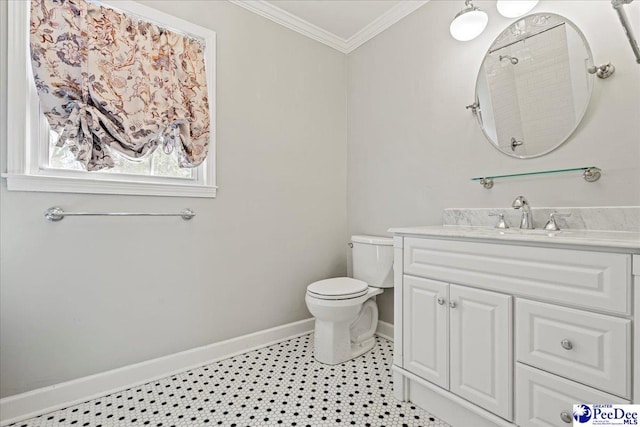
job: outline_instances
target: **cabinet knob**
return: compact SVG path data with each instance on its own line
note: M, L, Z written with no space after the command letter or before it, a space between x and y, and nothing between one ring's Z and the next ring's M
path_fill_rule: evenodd
M452 309L456 307L456 303L454 301L450 301L449 304L450 308L452 308Z
M437 298L437 303L440 305L444 305L445 303L445 302L444 298L440 297Z
M561 342L561 346L566 350L570 350L573 348L573 344L567 339L563 339Z
M572 423L572 417L569 413L565 412L561 412L560 417L563 422L568 423Z

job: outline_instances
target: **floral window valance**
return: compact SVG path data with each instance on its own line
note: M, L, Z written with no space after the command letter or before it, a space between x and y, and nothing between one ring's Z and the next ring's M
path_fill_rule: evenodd
M161 146L167 153L176 148L181 167L196 167L207 157L210 134L210 121L204 55L204 42L93 2L82 0L31 0L30 34L32 66L37 91L43 111L52 129L59 134L58 145L68 144L77 159L90 171L113 167L114 163L110 151L116 150L131 158L145 157Z

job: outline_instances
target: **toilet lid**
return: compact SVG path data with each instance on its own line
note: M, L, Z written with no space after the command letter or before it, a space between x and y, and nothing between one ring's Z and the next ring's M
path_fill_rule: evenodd
M307 287L307 291L310 296L321 299L343 299L356 298L366 294L368 289L367 283L363 281L346 277L338 277L314 282Z

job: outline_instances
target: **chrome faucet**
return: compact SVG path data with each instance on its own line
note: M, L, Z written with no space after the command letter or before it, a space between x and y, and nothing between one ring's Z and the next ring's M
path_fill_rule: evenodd
M522 209L522 217L520 223L520 229L534 229L533 223L533 219L532 214L529 203L524 196L519 196L512 202L512 207L515 209Z

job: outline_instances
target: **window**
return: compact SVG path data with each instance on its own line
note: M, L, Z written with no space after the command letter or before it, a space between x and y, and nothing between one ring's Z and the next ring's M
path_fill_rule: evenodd
M215 176L215 82L215 32L131 1L101 2L105 5L176 31L189 34L204 40L206 44L205 55L210 123L209 154L204 162L195 168L179 168L175 152L166 154L161 145L152 154L140 160L132 160L114 150L110 151L115 163L115 168L87 172L66 146L56 147L57 134L49 128L47 120L40 110L39 101L32 72L29 43L29 1L8 2L8 58L13 59L8 64L8 81L7 94L9 107L7 113L8 123L15 124L7 127L8 154L7 173L3 175L7 180L7 189L17 191L40 191L115 194L129 194L198 197L216 197Z

